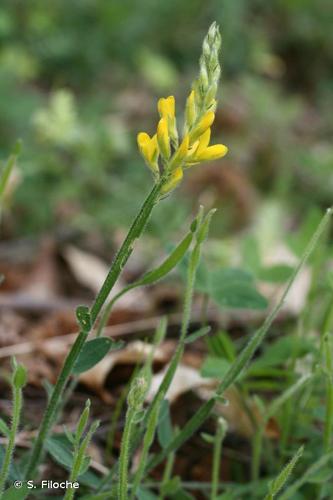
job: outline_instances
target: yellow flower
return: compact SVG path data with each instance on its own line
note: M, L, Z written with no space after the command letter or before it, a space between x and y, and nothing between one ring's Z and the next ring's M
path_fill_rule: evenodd
M186 162L187 162L186 169L202 161L215 160L224 156L225 156L229 149L224 145L220 144L209 146L211 131L209 127L199 138L193 145L189 150Z
M148 166L154 173L159 175L159 170L157 161L158 159L159 151L157 142L157 138L156 133L151 139L148 134L144 132L140 132L137 136L137 141L139 149Z
M162 118L171 117L169 118L174 118L175 116L175 100L174 96L170 96L166 98L160 98L158 102L158 110L161 117Z
M159 113L161 118L165 119L166 123L167 123L168 127L169 134L175 146L179 145L178 144L178 134L176 125L175 110L175 100L174 96L169 96L166 98L160 98L157 105Z
M169 159L171 154L170 142L168 126L166 118L161 118L158 124L157 131L157 139L159 148L162 155L165 159Z
M195 152L195 156L196 156L202 152L202 151L208 147L210 140L211 133L211 129L209 127L201 136L199 139L197 148Z
M221 158L227 154L228 150L227 146L221 144L217 144L212 146L211 146L204 149L198 154L195 155L195 160L198 162L210 160L215 160L219 158Z
M170 163L170 171L172 171L179 167L186 157L187 157L189 149L189 136L190 135L186 134L182 142L177 150L173 156Z
M205 113L205 114L201 119L198 124L193 130L190 134L190 141L192 145L201 135L205 133L208 128L210 128L215 119L215 115L213 111L209 111Z
M164 185L162 189L162 193L164 194L168 193L177 187L177 186L181 181L183 177L183 171L181 167L179 167L174 170L170 176L169 180Z

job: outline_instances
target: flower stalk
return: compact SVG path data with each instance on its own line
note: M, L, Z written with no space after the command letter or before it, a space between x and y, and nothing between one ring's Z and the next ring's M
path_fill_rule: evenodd
M17 364L15 358L13 358L12 363L14 370L11 382L13 397L13 406L12 423L9 431L8 440L2 467L0 473L0 498L2 498L2 494L4 490L8 476L11 463L15 446L15 440L18 430L22 406L22 390L26 382L27 374L23 365Z

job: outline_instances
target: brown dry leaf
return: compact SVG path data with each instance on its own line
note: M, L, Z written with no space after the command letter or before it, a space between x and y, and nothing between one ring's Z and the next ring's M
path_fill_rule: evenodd
M203 378L197 370L181 363L177 368L173 381L165 397L172 403L182 394L191 390L204 387L212 387L217 384L213 379ZM165 367L164 370L157 374L152 379L152 383L147 395L147 400L151 401L159 388L168 367Z
M99 258L89 253L83 251L71 245L64 247L63 254L75 277L80 283L96 293L98 293L104 281L109 269L106 263Z
M109 265L96 256L86 252L73 246L67 246L63 252L65 258L77 280L82 284L97 294L104 282L109 270ZM142 311L150 308L151 301L144 289L136 289L125 295L117 303L116 308L130 308ZM111 298L119 292L125 285L120 278L113 288Z
M0 311L0 347L7 346L18 343L22 342L22 337L23 329L26 323L24 319L15 313L11 311Z
M239 391L235 387L231 387L225 391L224 396L228 402L226 405L216 402L216 411L220 414L227 420L229 430L239 435L248 439L252 437L255 431L253 423L247 411ZM279 438L279 429L276 421L273 417L268 423L265 430L265 435L270 438ZM248 399L246 402L246 406L250 409L253 417L257 423L260 423L262 419L258 408L252 400ZM197 392L202 399L206 400L213 396L213 391L202 388L201 387Z
M40 299L44 300L49 297L50 298L57 297L59 290L59 282L58 275L59 275L56 263L55 254L55 244L53 240L49 238L45 238L42 242L35 264L31 270L29 277L28 277L26 286L22 290L22 294L32 297L35 299Z

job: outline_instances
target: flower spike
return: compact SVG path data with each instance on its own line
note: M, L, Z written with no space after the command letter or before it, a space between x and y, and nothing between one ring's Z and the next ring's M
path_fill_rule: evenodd
M160 118L155 136L151 137L143 131L138 136L138 143L139 149L147 164L154 174L157 180L162 179L161 194L169 193L178 186L183 177L183 170L202 162L219 159L226 155L228 148L222 144L210 145L211 127L215 119L216 97L221 70L219 64L218 55L221 43L221 38L217 24L213 22L204 40L200 62L200 71L186 102L184 125L184 135L179 142L178 137L175 109L176 109L174 96L163 97L158 100L157 108ZM160 156L162 160L160 168L158 162Z

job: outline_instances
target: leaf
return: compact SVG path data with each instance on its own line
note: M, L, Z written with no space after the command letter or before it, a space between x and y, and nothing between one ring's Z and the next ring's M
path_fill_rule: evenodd
M289 279L293 272L293 267L283 264L275 265L268 267L261 268L258 273L258 278L263 281L271 283L284 283Z
M165 483L161 489L163 495L167 496L175 494L181 487L181 480L179 476L175 476Z
M331 478L333 474L333 469L330 467L326 467L321 470L309 476L308 481L310 483L318 484L322 484L328 482Z
M91 319L90 311L88 307L86 306L78 306L76 310L76 316L80 327L82 331L86 332L90 331L92 326Z
M208 378L217 378L221 379L226 373L230 366L230 362L223 358L218 357L208 356L204 361L201 367L201 376Z
M15 166L16 158L17 160L17 156L16 154L12 154L7 161L5 165L1 170L0 175L0 202L1 202L10 176L13 168Z
M4 492L1 497L1 500L24 500L28 495L30 491L30 490L27 485L28 484L22 484L22 487L18 488L19 487L12 486L6 490Z
M210 332L211 328L210 326L206 326L206 327L201 328L186 337L184 342L185 344L189 344L200 338L204 336Z
M200 433L200 435L205 442L209 444L213 444L215 440L215 436L209 434L204 432Z
M151 284L159 280L165 276L181 261L190 245L192 240L193 236L192 232L189 232L179 244L160 266L151 271L147 273L141 278L130 286L133 288L137 286L141 286Z
M46 440L45 447L48 452L56 462L64 467L69 470L71 470L73 462L73 457L72 448L70 443L65 436L58 435L51 437Z
M9 428L5 422L1 417L0 420L0 431L4 436L9 437L10 433L10 429Z
M157 496L149 490L143 487L139 487L137 491L137 496L138 500L157 500L158 498L158 496Z
M230 337L230 336L227 332L221 331L215 335L207 338L206 340L208 348L210 354L216 357L221 357L225 358L230 361L234 360L236 356L235 346Z
M216 287L212 290L211 295L213 299L220 307L225 308L250 309L266 309L268 305L267 300L252 286L245 283L233 283L231 284L222 286L219 288Z
M252 235L247 236L249 237L244 238L241 245L242 245L241 251L242 255L242 261L246 267L252 272L256 274L261 265L261 261L260 250L259 245L257 239Z
M256 309L265 309L268 304L266 299L255 289L253 277L249 272L236 268L231 268L208 270L205 265L201 263L198 267L195 288L199 291L208 294L220 307L227 308ZM186 266L183 264L180 270L184 279Z
M71 470L73 466L73 457L72 446L65 435L59 434L51 437L46 440L45 447L47 451L56 462L67 470ZM84 484L95 488L99 486L100 482L100 478L96 474L89 470L84 472L83 473L81 468L80 477L80 484ZM87 459L84 463L85 467L87 464Z
M73 374L79 374L89 370L93 367L107 355L110 350L114 350L119 349L125 344L121 341L115 341L107 337L100 337L91 340L85 343L76 363L73 370Z
M291 460L282 470L276 479L272 481L269 485L269 493L264 500L272 500L285 484L286 483L296 464L302 455L304 448L302 445L295 454Z
M174 500L195 500L195 497L189 493L184 490L185 489L180 488L180 489L176 491L176 493L171 496L171 499Z
M164 399L161 405L157 429L157 434L159 443L162 448L166 448L171 441L173 437L173 432L170 414L170 407L168 399Z
M9 479L14 481L15 480L20 480L23 476L23 475L20 469L14 461L12 461L10 466L9 473ZM4 448L1 444L0 449L0 469L1 471L3 460L4 460L5 452Z
M258 370L262 370L264 368L272 368L280 365L284 365L287 360L291 357L296 356L297 358L301 357L310 352L316 353L316 349L312 342L305 339L296 338L294 335L288 335L268 344L260 358L253 361L251 366L247 372L252 375Z

